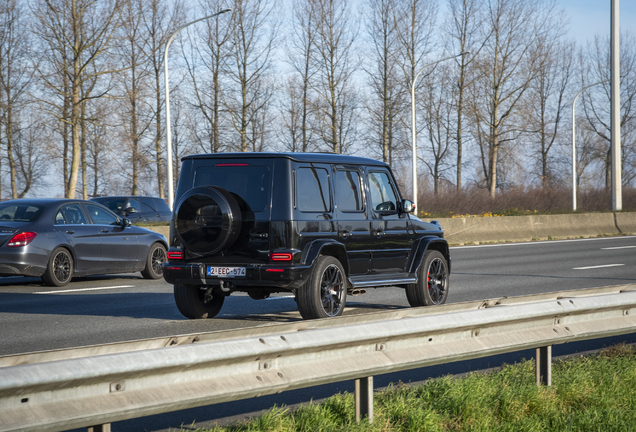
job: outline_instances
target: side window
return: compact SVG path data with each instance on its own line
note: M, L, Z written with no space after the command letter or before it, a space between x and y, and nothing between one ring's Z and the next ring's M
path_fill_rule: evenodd
M84 224L89 224L79 204L68 204L61 207L56 214L55 219L55 224L67 224L71 225Z
M134 208L137 212L141 211L141 209L140 202L136 199L129 199L127 204L126 207L127 208Z
M151 212L151 213L155 212L155 210L145 202L142 201L142 211L145 212Z
M147 211L154 212L156 207L153 199L147 198L143 198L142 200L141 198L141 203L142 211Z
M327 170L320 168L298 168L296 175L296 200L297 208L303 212L329 212L331 209L331 202L329 186L329 178Z
M166 211L170 212L170 209L167 203L164 199L157 198L153 198L153 207L158 211Z
M342 211L359 211L363 210L362 198L359 175L357 171L339 170L336 173L336 191L339 209Z
M368 177L369 179L369 186L372 208L376 211L393 211L397 210L397 199L388 175L383 172L371 172Z
M86 204L87 209L93 220L94 224L107 225L119 225L119 221L117 216L106 210L102 208L95 205Z

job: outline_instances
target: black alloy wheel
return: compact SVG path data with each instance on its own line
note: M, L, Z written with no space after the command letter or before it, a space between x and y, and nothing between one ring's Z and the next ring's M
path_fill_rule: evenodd
M436 257L429 263L427 274L427 282L429 297L433 305L443 304L446 300L447 294L446 284L448 275L447 272L446 264L443 258Z
M141 273L144 278L149 279L160 279L163 275L163 263L167 262L167 258L166 251L165 247L160 243L156 243L151 246L146 260L146 264L144 269Z
M60 247L55 249L51 255L47 268L42 278L47 285L60 287L65 286L69 283L73 275L74 266L73 259L70 252L66 248Z
M182 315L191 319L203 319L215 317L220 311L223 305L225 299L224 295L217 293L210 289L201 288L194 286L174 285L174 296L177 307Z
M347 288L346 276L341 263L335 257L329 256L320 256L314 264L314 268L311 277L305 285L298 290L297 297L299 312L304 319L313 319L334 317L342 315L346 302Z
M445 258L439 251L429 250L426 253L418 272L418 279L417 283L407 285L406 293L409 304L413 307L441 305L447 301L449 289L449 275L447 262Z

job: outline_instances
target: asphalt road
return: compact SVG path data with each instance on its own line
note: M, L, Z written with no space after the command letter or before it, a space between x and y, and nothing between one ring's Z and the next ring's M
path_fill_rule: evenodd
M284 295L258 301L239 294L228 298L220 315L212 320L188 320L182 317L174 304L171 286L162 281L146 281L138 274L81 278L61 289L43 286L38 278L0 278L0 326L2 330L1 355L131 340L263 325L279 322L301 320L292 297ZM458 247L451 248L452 262L451 287L449 303L536 293L636 283L636 237L621 237ZM113 427L113 431L165 430L169 427L179 428L182 423L189 425L196 419L198 425L218 419L233 420L276 404L292 404L328 396L339 391L352 391L352 383L339 383L331 385L299 390L252 400L225 404L117 423ZM376 378L376 388L398 381L419 381L433 376L479 369L533 356L531 352L521 353L404 372ZM404 291L398 288L370 289L364 296L349 297L345 314L408 307ZM555 347L555 355L592 349L611 341L598 341Z

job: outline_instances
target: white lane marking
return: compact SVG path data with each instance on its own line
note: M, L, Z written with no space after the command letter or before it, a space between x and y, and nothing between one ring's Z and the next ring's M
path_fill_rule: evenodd
M517 246L521 246L543 244L549 243L550 244L556 244L566 242L574 242L593 241L602 240L625 239L629 238L631 239L636 238L636 236L619 236L615 237L602 237L596 238L576 239L554 240L538 241L534 241L511 243L499 243L495 244L475 245L455 246L451 246L452 249L494 247Z
M283 299L294 298L294 296L292 295L288 295L284 296L270 297L266 299L264 300L276 300Z
M601 248L601 250L610 250L621 249L636 248L636 246L624 246L620 247L613 247Z
M601 268L614 267L623 266L626 264L607 264L609 265L604 265L592 266L584 267L572 268L575 270L579 270L594 269Z
M99 287L92 288L72 289L66 290L48 291L36 292L33 294L53 294L57 293L80 292L85 291L102 290L113 289L130 288L135 286L133 285L123 285L119 286L115 286Z

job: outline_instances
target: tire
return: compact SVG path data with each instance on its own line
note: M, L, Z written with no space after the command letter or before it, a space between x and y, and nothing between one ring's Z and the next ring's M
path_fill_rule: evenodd
M141 272L142 276L146 279L160 279L163 275L163 271L162 264L167 262L166 254L166 250L164 246L160 243L154 243L150 248L146 261L145 268Z
M408 302L412 307L440 305L445 303L448 297L449 285L449 276L447 260L439 251L434 250L430 250L425 253L421 266L418 270L418 279L417 283L407 285L406 291Z
M175 207L174 220L175 231L182 245L193 252L211 254L225 251L233 245L239 236L241 225L241 209L237 199L229 192L219 187L207 186L193 188L186 192Z
M304 286L299 289L296 297L299 311L303 319L312 319L327 318L341 316L345 307L347 292L347 285L346 276L342 265L339 260L331 256L320 256L314 265L313 270L309 279Z
M48 265L42 278L45 284L51 286L62 287L67 285L72 280L74 269L73 257L68 249L61 247L57 247L52 253L49 259Z
M197 287L180 285L174 285L174 295L177 307L181 314L186 317L192 319L203 319L215 317L220 311L225 300L225 296L214 293L211 298L206 299L206 293L208 292Z

